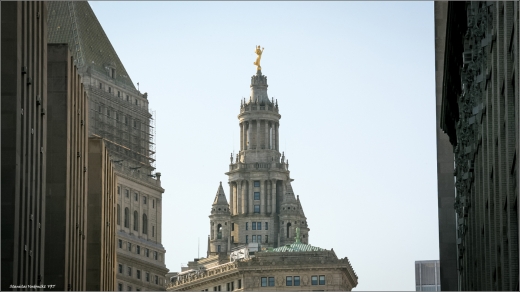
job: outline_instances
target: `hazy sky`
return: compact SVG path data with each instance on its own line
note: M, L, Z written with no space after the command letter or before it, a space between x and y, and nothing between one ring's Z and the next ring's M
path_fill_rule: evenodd
M230 153L239 149L239 133L238 118L241 97L249 97L250 77L255 74L255 45L263 45L262 71L268 78L268 95L278 100L280 112L280 147L289 160L294 192L300 197L310 229L310 244L335 251L338 257L348 257L359 278L359 284L355 290L415 290L414 260L438 260L438 230L435 133L434 46L433 2L89 2L135 84L139 81L141 91L149 94L150 107L156 111L157 171L162 172L163 194L163 244L166 249L166 266L172 271L179 271L181 265L198 256L197 242L200 238L200 256L206 256L210 208L221 180L228 196L227 175Z

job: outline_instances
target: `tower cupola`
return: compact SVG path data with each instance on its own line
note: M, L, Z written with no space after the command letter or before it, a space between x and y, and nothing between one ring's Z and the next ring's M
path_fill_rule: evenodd
M213 204L212 203L211 215L209 216L210 220L210 239L209 246L208 255L221 253L228 252L229 247L230 243L230 214L229 205L225 194L222 186L222 182L220 182Z

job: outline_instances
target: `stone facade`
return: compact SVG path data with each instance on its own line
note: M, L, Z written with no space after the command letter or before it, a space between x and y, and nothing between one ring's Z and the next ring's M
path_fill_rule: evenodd
M164 290L164 276L168 271L165 265L165 250L161 242L162 234L162 194L165 190L161 187L160 174L155 172L155 131L153 115L149 109L148 95L136 89L129 75L97 19L88 2L50 2L48 11L49 19L49 42L66 43L75 48L73 52L82 82L89 96L89 136L102 138L109 151L110 158L113 162L117 178L116 218L117 248L117 290Z
M441 277L442 289L479 290L519 290L518 197L518 184L519 178L517 153L519 148L519 77L518 73L520 61L518 16L520 11L520 2L450 2L445 9L437 9L435 13L443 13L435 19L446 19L446 33L437 32L436 42L445 44L445 51L435 56L443 62L442 80L437 79L437 97L441 99L440 107L439 126L447 135L452 146L450 155L455 158L451 161L456 182L445 180L445 188L455 188L454 205L455 221L444 226L448 227L456 223L456 258L459 286L447 288ZM441 246L441 275L443 266L443 246ZM439 21L436 28L440 29L444 22ZM454 231L445 229L449 234Z
M11 2L1 1L1 8L1 139L1 239L2 253L1 291L9 290L10 285L37 285L43 283L43 274L45 263L45 207L47 132L47 2Z

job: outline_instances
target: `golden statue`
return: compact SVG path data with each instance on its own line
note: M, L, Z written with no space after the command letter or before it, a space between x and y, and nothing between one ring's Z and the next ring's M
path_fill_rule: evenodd
M257 71L260 71L261 69L260 63L261 57L264 49L263 47L260 51L260 47L259 44L256 48L255 52L257 55L256 61L254 62L254 65L258 66L257 67Z

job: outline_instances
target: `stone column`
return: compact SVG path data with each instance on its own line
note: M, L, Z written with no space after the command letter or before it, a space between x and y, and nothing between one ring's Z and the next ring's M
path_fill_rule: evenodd
M243 138L243 123L240 123L239 128L240 126L240 150L244 150L243 143L244 139Z
M276 185L276 180L272 180L271 200L271 213L274 214L277 212L276 208L277 202Z
M233 195L233 182L228 182L228 183L230 187L229 197L230 197L229 205L230 209L230 214L233 215L233 208L234 204Z
M254 196L253 187L254 183L253 180L249 180L248 183L249 183L248 196L249 205L248 212L249 214L253 214L254 212L254 199L253 194Z
M269 133L268 120L264 120L265 132L265 139L264 146L265 144L265 149L269 149L269 145L268 134Z
M257 119L256 122L256 149L259 150L260 148L260 119Z
M264 185L266 181L262 180L260 180L260 213L263 215L265 215L266 211L266 190L267 190Z
M246 189L247 185L246 184L246 180L242 181L242 185L241 189L242 191L241 195L242 199L242 214L247 214L248 212L248 202L246 194Z
M236 200L237 207L236 214L243 214L242 199L243 201L242 195L241 197L242 191L242 181L237 181L237 202Z
M279 123L276 123L276 137L275 135L276 139L276 150L279 150Z
M250 120L248 123L247 121L247 128L246 149L248 150L252 148L250 147L254 145L251 145L251 129L253 125L252 124Z

